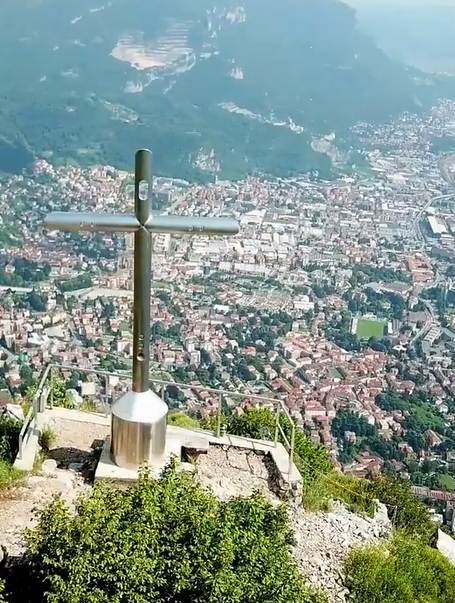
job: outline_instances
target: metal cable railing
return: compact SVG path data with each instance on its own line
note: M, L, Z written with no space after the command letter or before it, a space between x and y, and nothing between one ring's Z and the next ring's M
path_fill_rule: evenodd
M222 437L221 421L222 417L222 405L223 397L241 400L247 399L267 405L272 405L275 413L275 431L273 441L275 448L281 436L282 443L289 455L288 481L291 481L295 442L296 424L282 400L278 398L247 393L232 392L228 390L211 388L200 385L194 385L157 379L151 377L149 381L151 385L160 389L163 399L168 385L183 390L191 390L195 392L207 392L218 398L215 433L218 438ZM22 458L24 448L33 432L37 413L44 411L47 405L53 409L53 380L54 370L92 374L103 378L115 377L121 379L131 378L128 374L84 368L72 365L48 364L42 375L31 405L26 417L19 436L19 458ZM281 415L285 417L290 425L290 440L287 436L280 422ZM104 409L107 416L109 412L109 404L107 398L107 384L104 402Z
M47 398L46 381L51 371L52 365L48 365L45 369L41 377L36 391L33 397L31 405L24 420L19 436L18 453L18 458L22 459L24 448L27 444L34 430L35 424L36 416L39 411L44 409Z

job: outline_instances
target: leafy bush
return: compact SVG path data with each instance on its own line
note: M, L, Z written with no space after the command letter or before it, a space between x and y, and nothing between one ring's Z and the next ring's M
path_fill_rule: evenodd
M0 492L9 488L23 476L22 472L14 468L10 462L4 461L0 459Z
M32 575L48 603L141 603L190 601L204 603L322 603L325 599L319 594L307 590L288 549L293 538L287 524L287 512L284 506L273 507L258 493L249 498L236 498L221 502L195 482L190 476L180 473L173 461L158 480L152 480L146 471L142 471L139 481L124 491L97 484L89 497L81 498L77 504L76 515L72 515L61 499L56 499L41 513L37 527L27 533Z
M169 412L167 419L167 424L172 425L179 427L190 429L198 428L199 424L196 420L181 412Z
M393 520L396 527L404 530L415 537L421 538L427 543L432 543L437 532L437 528L431 519L427 507L422 503L412 494L410 483L403 480L382 475L374 480L367 482L367 490L371 497L377 499L389 506L389 515Z
M69 393L65 386L65 384L62 380L57 378L54 376L52 384L53 405L57 407L61 407L65 408L70 409L74 408L73 402Z
M375 509L374 498L369 490L370 481L338 473L334 471L329 475L327 479L321 478L324 484L323 492L327 498L342 501L353 512L359 514L364 514L370 516L374 515Z
M22 423L15 419L7 417L0 417L0 460L4 460L12 463L17 455L19 443L19 436L22 425Z
M455 603L455 568L442 554L426 545L403 534L396 534L390 542L379 546L356 550L349 554L345 563L345 586L349 589L348 602L354 603Z
M48 452L52 446L56 439L56 435L54 431L49 426L45 426L41 432L39 438L39 445L44 452Z

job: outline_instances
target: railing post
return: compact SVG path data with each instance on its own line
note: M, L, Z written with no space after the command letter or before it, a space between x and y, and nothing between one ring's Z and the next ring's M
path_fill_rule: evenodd
M294 422L293 420L291 430L292 428L291 435L291 444L289 454L289 459L288 480L289 485L291 482L291 474L293 463L294 450L295 442L295 433L296 427Z
M54 405L54 389L53 384L54 386L53 377L53 368L51 368L50 371L50 408L53 409Z
M276 409L276 422L275 429L274 446L277 447L279 436L280 415L281 407L280 403L278 403Z
M109 415L109 411L108 394L108 390L109 386L108 384L109 378L106 374L105 379L105 392L104 403L105 413L106 419Z
M37 390L33 400L33 406L35 406L37 414L38 413L43 413L45 410L46 397L45 395L46 391L45 389L45 385L43 385L42 391Z
M218 401L217 418L217 422L216 437L219 438L221 437L221 417L222 397L220 393L219 395Z

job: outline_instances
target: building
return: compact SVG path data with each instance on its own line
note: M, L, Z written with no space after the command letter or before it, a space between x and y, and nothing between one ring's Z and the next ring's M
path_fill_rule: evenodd
M441 219L434 216L428 216L427 219L430 228L432 232L433 236L439 238L445 235L449 234L445 222Z

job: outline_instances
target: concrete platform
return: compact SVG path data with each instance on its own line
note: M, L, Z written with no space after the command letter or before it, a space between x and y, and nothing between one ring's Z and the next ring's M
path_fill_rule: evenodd
M167 439L165 455L159 465L150 467L152 474L158 476L162 470L168 463L172 455L176 455L178 459L182 459L182 454L202 454L208 450L209 446L215 446L232 447L247 450L255 451L262 454L268 454L276 468L279 477L283 484L290 483L293 487L301 485L302 479L296 465L292 461L290 480L289 479L289 455L283 445L279 443L275 446L273 442L229 435L222 436L218 438L209 432L187 429L169 425L167 429ZM137 471L120 468L113 463L110 454L110 437L107 437L104 443L100 459L95 472L95 480L104 480L124 482L130 482L137 479ZM183 459L181 465L183 470L189 470L193 467L190 463L186 463Z
M29 472L33 470L35 458L39 450L39 440L41 432L47 427L53 428L55 422L61 419L67 421L71 421L108 426L110 425L110 417L95 413L91 413L57 407L51 409L47 409L43 412L37 414L29 428L29 434L27 439L23 446L22 457L17 457L14 463L14 467L25 472Z
M168 425L167 432L166 452L159 465L150 467L152 474L158 476L162 470L168 463L173 454L180 460L181 470L194 472L194 465L186 461L186 457L196 456L207 452L211 446L231 447L246 450L256 451L260 454L267 454L276 470L276 479L282 486L284 490L294 491L301 490L302 478L295 464L289 462L289 454L281 443L275 444L269 441L229 435L218 437L211 432L199 429L189 429ZM82 423L89 423L110 426L110 418L103 415L55 407L38 414L34 423L32 433L24 449L23 459L16 459L15 466L29 472L33 467L34 460L38 447L39 434L46 425L52 426L54 420L60 419ZM105 480L123 482L130 482L137 479L137 471L123 469L114 464L110 456L110 436L104 442L100 459L95 472L95 480Z
M87 412L59 407L55 407L52 409L47 409L38 415L45 423L47 418L51 423L53 419L60 419L85 423L89 423L109 426L111 421L109 416L106 417L104 414Z
M185 453L189 455L196 454L206 453L210 444L208 439L203 437L193 431L180 428L173 426L168 426L167 434L165 455L159 464L148 466L155 477L158 477L160 473L169 462L172 456L176 456L179 460L183 470L192 471L194 466L181 460ZM124 469L117 466L113 461L110 454L110 446L111 440L109 435L105 441L102 450L99 462L95 471L95 480L104 480L125 482L129 482L137 480L138 474L137 470Z

